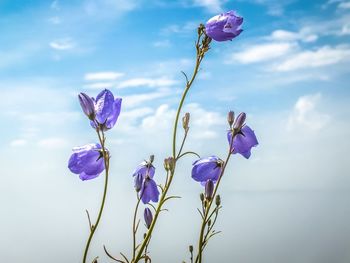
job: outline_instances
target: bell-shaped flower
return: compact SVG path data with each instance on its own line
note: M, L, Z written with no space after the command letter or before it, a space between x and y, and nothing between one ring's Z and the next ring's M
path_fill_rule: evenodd
M91 126L94 128L100 127L105 131L111 129L115 124L119 116L121 109L122 98L115 98L112 92L106 89L99 93L94 101L95 113L96 113L95 120L91 121Z
M222 167L224 162L219 158L215 156L209 156L211 157L202 158L198 160L193 163L192 174L192 178L196 181L200 182L204 185L207 181L208 180L213 180L211 181L215 182L218 180L220 176L222 171Z
M217 15L208 20L205 26L206 30L206 34L211 38L217 41L224 41L231 40L239 35L242 31L241 26L243 22L243 18L239 16L234 12L236 11L230 11L219 15Z
M142 161L144 162L140 163L134 171L133 174L133 176L138 176L136 175L140 174L142 175L144 179L148 177L153 178L155 173L155 168L151 162L149 161Z
M244 125L238 134L236 134L232 143L232 130L229 130L227 134L228 141L230 146L231 146L231 152L234 154L238 153L245 157L247 159L250 157L251 153L251 148L257 146L258 142L254 132L249 126L245 125Z
M148 177L146 178L145 178L139 195L141 199L144 204L148 204L150 201L157 202L158 202L159 198L159 194L160 194L156 183L152 178Z
M68 167L70 171L76 174L79 174L80 179L84 181L85 180L89 180L97 177L105 168L103 156L101 150L101 146L98 144L89 144L79 147L73 148L73 153L70 158L68 163Z

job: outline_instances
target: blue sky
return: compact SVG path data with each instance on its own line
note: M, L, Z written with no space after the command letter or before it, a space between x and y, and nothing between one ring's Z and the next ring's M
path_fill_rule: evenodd
M150 154L155 153L160 181L162 161L169 153L171 125L184 82L181 70L192 73L196 27L221 11L234 9L244 17L243 33L231 42L213 43L184 108L192 113L191 132L188 147L205 155L216 154L223 158L226 147L226 114L228 110L247 111L249 125L254 129L260 142L249 161L236 157L223 187L224 213L220 223L225 233L216 239L210 248L209 262L228 262L232 252L238 262L318 262L348 262L350 258L349 195L350 184L348 163L349 135L350 2L346 0L299 1L295 0L249 0L245 1L205 0L183 0L175 1L153 0L12 1L0 0L0 76L1 160L5 164L0 194L5 215L0 221L7 226L0 240L2 247L7 247L4 257L10 262L24 262L15 247L25 252L27 262L37 262L37 253L44 245L48 255L41 255L42 262L54 262L51 256L60 255L59 261L71 262L79 260L87 229L84 209L96 211L103 182L102 177L90 182L81 182L65 168L72 147L96 141L95 136L80 109L76 94L82 91L94 96L104 87L123 98L122 112L115 128L109 132L109 146L114 158L109 199L110 205L94 251L102 257L101 242L117 250L129 250L130 243L120 241L120 235L128 241L128 232L122 227L130 223L130 208L134 203L130 174L136 165ZM188 244L195 241L197 195L201 188L190 180L189 171L192 160L185 160L172 190L183 197L160 224L154 240L154 258L158 262L173 250L163 244L169 235L180 249L173 257L175 263L185 258ZM184 236L177 236L172 226L180 221ZM59 254L47 241L61 248ZM188 214L188 224L182 220Z

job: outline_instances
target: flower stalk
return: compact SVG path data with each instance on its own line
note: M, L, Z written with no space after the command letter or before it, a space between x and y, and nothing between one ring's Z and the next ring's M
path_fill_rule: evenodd
M167 196L168 191L171 185L175 172L177 162L181 156L181 152L184 144L184 140L181 146L179 152L176 151L176 145L178 124L181 111L186 97L196 77L205 54L209 50L209 46L211 39L204 33L204 25L201 24L198 28L198 35L197 40L195 45L196 49L196 61L192 76L189 81L185 73L186 81L186 85L180 101L178 107L175 118L173 131L172 142L172 156L174 161L172 169L169 170L169 176L163 189L161 195L158 205L155 212L153 220L150 226L142 243L138 249L136 256L130 261L133 263L139 262L139 260L145 257L144 252L150 241L151 237L153 231L160 213L165 202L171 198ZM185 137L187 136L187 132L185 132Z
M99 224L103 211L105 203L107 192L108 183L109 169L109 162L110 158L108 152L105 147L105 141L106 139L103 131L98 128L96 130L102 150L102 156L104 160L105 170L105 178L104 189L100 208L95 224L92 224L90 228L90 232L86 245L84 252L83 261L83 263L86 263L88 251L93 237L96 230Z

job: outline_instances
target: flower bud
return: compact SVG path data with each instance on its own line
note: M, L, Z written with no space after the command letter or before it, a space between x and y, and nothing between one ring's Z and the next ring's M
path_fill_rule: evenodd
M205 197L207 200L211 200L213 194L214 188L214 183L213 181L209 179L209 181L208 179L205 185Z
M175 162L173 157L167 157L169 158L165 158L164 161L164 167L166 171L172 171L174 170Z
M229 111L228 114L227 119L230 127L232 127L232 126L234 122L234 112L233 111Z
M221 202L221 198L220 195L216 195L215 202L216 206L220 206Z
M233 128L236 130L240 130L244 124L244 123L246 119L246 114L243 112L239 114L234 123Z
M200 193L200 199L203 203L204 199L204 194L202 193Z
M147 228L149 229L153 219L153 216L151 210L149 208L145 208L144 213L144 218Z
M154 159L154 155L150 155L149 160L150 163L153 163Z
M193 251L193 246L191 244L189 247L189 252L192 253Z
M96 258L91 262L94 263L98 263L97 258Z
M95 116L95 108L94 103L91 97L84 93L80 93L78 96L81 107L86 116L91 120L94 120Z
M182 119L182 124L185 131L188 131L189 127L188 124L189 126L190 115L191 114L187 112Z
M135 177L134 181L134 185L136 192L139 192L141 190L143 182L143 175L141 174L137 174Z

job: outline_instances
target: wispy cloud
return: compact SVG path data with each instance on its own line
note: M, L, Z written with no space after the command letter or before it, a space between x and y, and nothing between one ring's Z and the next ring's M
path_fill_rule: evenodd
M166 40L162 40L154 42L153 41L153 46L155 47L159 47L164 48L169 47L171 46L171 42L167 39Z
M27 144L27 140L23 139L16 139L10 142L10 144L11 147L21 147L26 145Z
M118 88L124 89L122 88L137 87L141 86L152 87L162 87L171 86L177 84L177 81L167 77L162 77L158 78L136 78L128 79L123 81L118 84Z
M53 137L52 138L48 138L42 139L38 141L38 146L41 147L48 149L56 149L63 148L68 146L68 144L67 140L63 138Z
M282 62L278 64L273 68L278 71L290 71L308 68L313 68L325 66L332 65L347 61L350 61L350 46L338 46L334 47L328 46L323 46L323 47L313 50L302 51L294 54Z
M211 13L215 13L222 12L223 10L223 5L228 1L224 0L194 0L194 5L199 6L206 8L207 11Z
M297 43L281 42L283 43L269 43L257 45L249 46L245 49L240 52L232 54L232 59L229 60L228 63L232 63L239 62L245 64L260 62L267 61L278 58L284 56L289 53L290 53L297 48Z
M115 80L125 75L124 74L124 73L112 71L105 71L101 72L94 72L85 74L84 79L84 80L89 81L106 81Z
M152 101L159 98L163 98L170 95L176 93L167 88L163 88L153 92L152 92L137 94L125 96L123 96L123 105L127 108L138 106L143 103L150 101Z
M76 43L70 38L61 38L63 39L58 39L53 41L49 43L50 47L57 50L65 50L74 49L72 48L76 47Z

